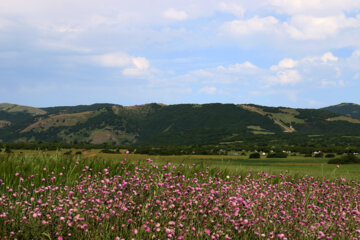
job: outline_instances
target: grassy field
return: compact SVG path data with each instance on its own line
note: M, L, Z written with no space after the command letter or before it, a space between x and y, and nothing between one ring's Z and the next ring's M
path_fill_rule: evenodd
M76 155L64 155L64 152L43 152L25 151L9 154L0 153L0 239L116 239L280 239L357 239L360 235L359 223L360 219L360 195L359 166L335 166L326 164L326 159L296 156L285 159L265 159L249 160L247 156L151 156L132 154L105 154L95 150Z
M163 164L169 162L177 164L183 163L188 164L199 164L205 166L210 166L213 168L225 169L235 174L251 171L264 171L273 174L278 174L286 171L288 174L300 177L306 175L318 177L324 177L332 179L342 177L351 180L360 180L360 164L350 164L342 165L338 168L333 164L327 164L328 158L305 157L301 155L295 156L289 156L286 158L269 159L262 155L260 159L249 159L249 153L245 156L215 155L182 155L160 156L152 156L141 154L125 154L125 150L122 150L120 154L115 154L101 153L100 150L88 150L81 153L82 158L97 158L106 159L117 162L120 159L126 158L132 161L141 163L150 157L156 164ZM52 151L47 152L28 150L16 150L15 153L32 154L43 154L52 155L57 154L60 152ZM82 150L76 149L71 150L73 154ZM62 153L63 153L69 150L63 150Z

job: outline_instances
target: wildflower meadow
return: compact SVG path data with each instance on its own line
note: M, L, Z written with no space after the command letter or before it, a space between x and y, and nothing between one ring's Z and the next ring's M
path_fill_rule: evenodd
M329 179L324 177L300 176L294 177L285 172L274 175L263 172L244 171L236 173L202 164L180 163L155 163L150 158L135 162L130 159L107 160L96 158L83 158L79 156L65 156L61 154L47 155L43 154L31 155L10 154L0 156L0 239L7 239L175 239L360 239L360 181L341 178Z

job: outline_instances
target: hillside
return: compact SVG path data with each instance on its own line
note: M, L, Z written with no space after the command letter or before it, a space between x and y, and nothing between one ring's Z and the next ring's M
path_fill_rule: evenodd
M344 103L340 104L323 108L323 110L325 110L348 116L353 118L360 119L360 105L352 103Z
M350 116L334 112L334 106L330 107L332 111L325 109L297 109L281 107L269 107L250 104L243 104L239 105L214 103L210 104L192 104L166 105L153 103L144 105L126 107L113 104L100 104L43 108L35 108L9 104L0 104L0 141L52 141L127 144L214 144L263 139L267 141L274 139L301 138L314 135L319 136L360 136L360 120ZM356 108L346 107L354 112L356 112Z
M37 115L42 115L47 113L46 111L41 109L32 107L24 106L13 104L5 103L1 103L0 106L0 111L2 111L10 113L26 113L34 116Z

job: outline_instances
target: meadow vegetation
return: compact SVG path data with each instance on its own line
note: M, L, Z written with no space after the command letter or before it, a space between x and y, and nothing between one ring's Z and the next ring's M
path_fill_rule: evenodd
M70 154L65 155L63 151L46 152L29 150L16 151L0 154L0 238L7 239L259 239L360 239L360 192L359 165L352 164L339 166L327 164L328 158L308 158L293 156L283 159L270 158L249 159L249 156L190 155L174 156L153 156L137 154L126 154L122 149L117 153L102 153L98 150L84 151L73 149Z

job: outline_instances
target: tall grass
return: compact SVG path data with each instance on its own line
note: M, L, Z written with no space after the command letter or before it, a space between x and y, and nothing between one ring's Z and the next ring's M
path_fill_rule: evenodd
M0 238L5 239L163 239L324 239L351 239L360 237L360 182L339 178L311 177L307 171L290 173L280 168L274 169L279 173L271 174L263 172L253 166L240 165L235 161L224 161L174 158L172 162L166 162L162 159L143 159L129 155L119 158L108 159L82 156L66 156L61 153L49 154L39 152L38 154L0 154Z

